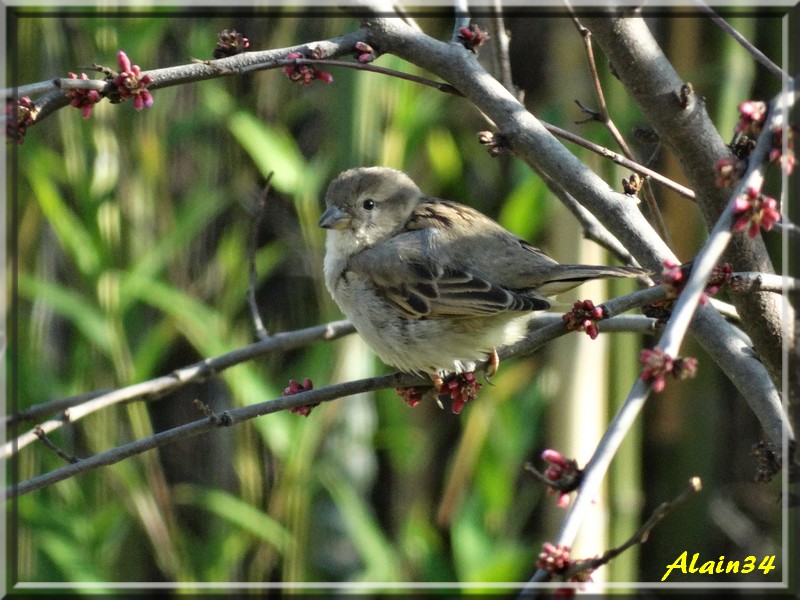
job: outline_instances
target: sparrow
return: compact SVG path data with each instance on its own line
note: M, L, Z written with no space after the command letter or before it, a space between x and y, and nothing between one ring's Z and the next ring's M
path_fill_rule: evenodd
M326 207L318 225L327 230L323 277L331 296L368 345L384 363L407 373L442 377L474 371L477 364L496 356L496 348L519 341L525 334L530 312L549 309L550 298L591 279L634 276L645 273L638 268L560 264L477 210L460 203L429 197L404 172L382 167L348 169L331 181L325 196Z

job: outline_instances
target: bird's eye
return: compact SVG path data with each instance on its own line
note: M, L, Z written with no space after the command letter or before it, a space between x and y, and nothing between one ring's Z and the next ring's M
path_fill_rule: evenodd
M375 202L372 198L368 198L363 201L362 205L364 209L368 211L372 210L375 206Z

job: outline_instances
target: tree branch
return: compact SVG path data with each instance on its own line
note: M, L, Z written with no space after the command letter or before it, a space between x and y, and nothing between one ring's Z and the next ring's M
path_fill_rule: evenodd
M730 151L717 132L706 111L701 97L690 93L684 106L678 99L685 83L666 58L642 18L587 17L583 19L611 62L617 75L664 143L677 157L692 188L701 200L699 204L709 229L716 224L728 202L728 192L716 186L715 164L721 159L730 156ZM778 296L768 293L735 296L734 301L758 353L776 385L780 384L782 353L781 308ZM724 260L732 265L735 270L775 273L762 239L736 235L726 253Z

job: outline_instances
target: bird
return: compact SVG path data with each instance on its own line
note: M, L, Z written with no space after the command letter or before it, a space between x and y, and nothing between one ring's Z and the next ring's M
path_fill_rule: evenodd
M407 373L431 376L434 380L471 371L490 358L496 368L496 348L515 342L524 337L531 312L549 309L552 297L591 279L638 276L645 272L637 267L560 264L479 211L461 203L426 196L405 172L384 167L361 167L344 171L329 183L325 196L326 206L318 224L327 231L323 269L325 284L335 302L375 354L386 364Z

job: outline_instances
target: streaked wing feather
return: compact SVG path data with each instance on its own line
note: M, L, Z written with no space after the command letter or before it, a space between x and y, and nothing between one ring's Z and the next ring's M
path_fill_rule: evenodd
M373 277L377 293L382 296L406 317L418 319L444 317L462 317L491 315L509 311L524 311L543 310L549 308L549 303L545 300L535 296L523 294L494 285L465 271L447 270L437 274L424 265L417 263L413 265L406 264L404 268L396 268L389 277ZM428 274L425 278L418 277L423 274Z

